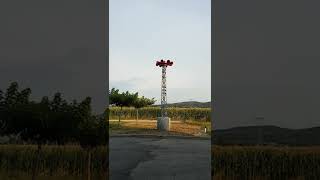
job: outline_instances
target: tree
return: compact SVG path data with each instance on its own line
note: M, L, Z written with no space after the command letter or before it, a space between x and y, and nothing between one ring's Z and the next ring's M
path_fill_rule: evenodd
M2 106L4 98L3 96L3 92L4 91L0 90L0 103Z
M4 125L5 123L5 130L3 131L3 135L10 135L14 134L17 135L24 131L25 130L24 126L27 124L26 122L30 115L30 107L31 103L29 99L31 94L31 89L27 88L19 92L18 87L18 83L13 81L7 89L6 93L5 94L4 101L0 104L2 104L2 120Z
M119 94L119 90L117 89L112 88L110 92L109 91L109 96L110 104L112 104L120 107L119 118L119 122L120 124L120 119L122 112L122 108L125 107L133 106L133 104L136 100L138 97L138 93L129 93L128 91L120 93Z
M76 141L89 152L88 157L90 161L91 157L90 151L98 145L105 145L108 141L108 126L105 117L97 118L99 117L92 116L91 107L91 98L87 97L79 103L74 100L71 104L62 98L62 93L56 92L51 101L46 95L38 102L30 100L31 90L32 89L28 88L19 91L18 83L12 82L5 93L0 90L0 136L13 135L17 136L24 141L30 141L37 144L37 155L34 160L35 167L33 167L32 178L34 180L37 173L39 159L42 145L48 142L62 144L66 142ZM88 168L90 169L90 162Z
M146 98L143 96L141 97L139 99L139 97L135 99L134 103L133 101L133 106L135 107L136 111L136 122L137 122L139 114L138 115L138 110L141 108L154 104L155 102L154 98L150 99Z
M9 87L8 87L6 91L4 101L5 99L5 105L10 108L11 107L15 105L16 104L19 92L18 91L18 83L16 82L12 82Z
M79 103L78 107L78 111L77 118L79 118L81 122L82 121L86 120L92 116L91 102L91 98L90 97L86 97L83 101Z
M91 116L91 98L89 97L86 98L81 102L79 104L74 101L70 104L65 100L62 97L61 93L55 93L51 102L48 97L43 97L40 103L31 103L28 109L29 114L26 115L28 118L27 124L23 124L24 129L21 134L22 140L31 140L37 143L38 147L38 154L41 153L41 146L46 142L54 142L60 145L70 141L78 140L77 139L80 133L80 124L88 120ZM39 156L37 156L35 169L33 173L33 179L37 173L36 170L38 166Z
M38 146L38 155L40 152L41 146L39 145L43 142L43 138L40 133L44 131L41 127L41 122L42 118L39 115L40 111L38 111L38 104L30 101L31 89L27 88L19 92L18 87L19 87L17 82L13 82L7 89L4 97L2 118L5 125L5 130L3 131L3 135L14 135L19 136L22 140L27 140L31 139L37 142ZM36 166L33 168L32 179L35 179L36 169L37 169L37 162ZM33 161L38 162L39 154L35 160Z
M5 111L4 106L4 100L3 93L0 89L0 135L1 137L4 133L6 124L5 125L4 114Z
M104 117L100 117L92 116L90 118L84 121L80 124L80 133L79 140L81 147L85 149L87 153L87 179L90 180L91 178L91 156L92 150L98 146L102 145L106 145L108 142L108 128L107 123ZM107 170L108 164L105 164L105 167ZM106 163L107 163L107 159L106 158Z
M1 113L1 134L2 136L9 135L12 127L13 122L12 121L13 117L11 116L15 113L12 113L13 109L13 107L16 101L16 97L18 92L18 84L15 82L14 82L10 84L5 93L1 92L1 105L0 109Z
M70 141L76 138L77 132L77 128L79 124L81 119L79 119L77 115L79 110L78 105L74 103L69 104L66 100L63 99L61 93L55 93L52 101L48 101L46 97L43 98L42 103L44 107L45 108L43 112L44 112L48 111L47 115L48 119L48 128L49 126L48 132L50 132L49 136L46 138L48 139L52 142L56 142L58 145L65 144L65 142Z
M119 104L120 94L118 89L112 88L111 91L109 89L109 103L110 105L114 105L118 106Z

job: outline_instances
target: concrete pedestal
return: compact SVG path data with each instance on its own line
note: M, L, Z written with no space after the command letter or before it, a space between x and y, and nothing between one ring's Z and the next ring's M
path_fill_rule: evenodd
M158 117L157 120L157 129L163 131L170 131L170 118L168 117Z

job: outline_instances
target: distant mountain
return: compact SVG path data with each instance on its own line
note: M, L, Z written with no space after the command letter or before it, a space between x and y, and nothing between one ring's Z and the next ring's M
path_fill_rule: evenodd
M284 145L300 146L315 145L320 145L320 127L309 128L305 129L292 129L282 128L274 126L249 126L247 127L239 127L222 130L214 130L212 134L212 143L219 145L250 145L263 144Z
M167 107L173 107L188 108L211 108L211 102L205 102L189 101L185 101L187 102L183 102L175 103L167 104ZM156 106L161 106L159 105L153 105Z

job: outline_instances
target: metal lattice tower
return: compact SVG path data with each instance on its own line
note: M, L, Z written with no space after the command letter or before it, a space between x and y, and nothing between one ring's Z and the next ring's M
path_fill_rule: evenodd
M162 117L166 117L167 115L166 107L167 101L167 97L166 80L166 70L167 66L172 66L173 64L173 62L169 60L166 61L162 60L156 62L156 66L158 66L162 68L162 73L161 90L161 115Z

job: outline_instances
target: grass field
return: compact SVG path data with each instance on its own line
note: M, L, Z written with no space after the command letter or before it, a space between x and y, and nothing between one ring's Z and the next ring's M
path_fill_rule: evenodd
M132 133L137 134L163 134L163 132L158 131L156 127L156 120L122 120L119 125L119 123L115 120L116 121L109 121L109 133L112 134L130 134ZM187 121L183 122L179 121L171 121L171 126L169 134L174 135L200 136L209 136L211 131L211 126L210 122L203 122ZM207 131L206 135L204 132L204 128L207 127Z
M213 179L234 180L240 180L244 179L249 180L276 180L280 179L305 180L317 180L320 176L320 147L291 147L259 146L214 146L212 148L212 169Z
M44 145L39 154L37 151L37 146L33 145L0 145L0 179L20 180L31 180L31 177L35 169L37 169L36 174L38 180L44 180L57 179L53 177L59 177L59 179L65 180L86 179L87 165L88 164L87 157L87 152L77 145L58 146ZM92 151L91 162L91 172L93 179L101 180L106 178L108 170L108 152L106 147L98 147Z

